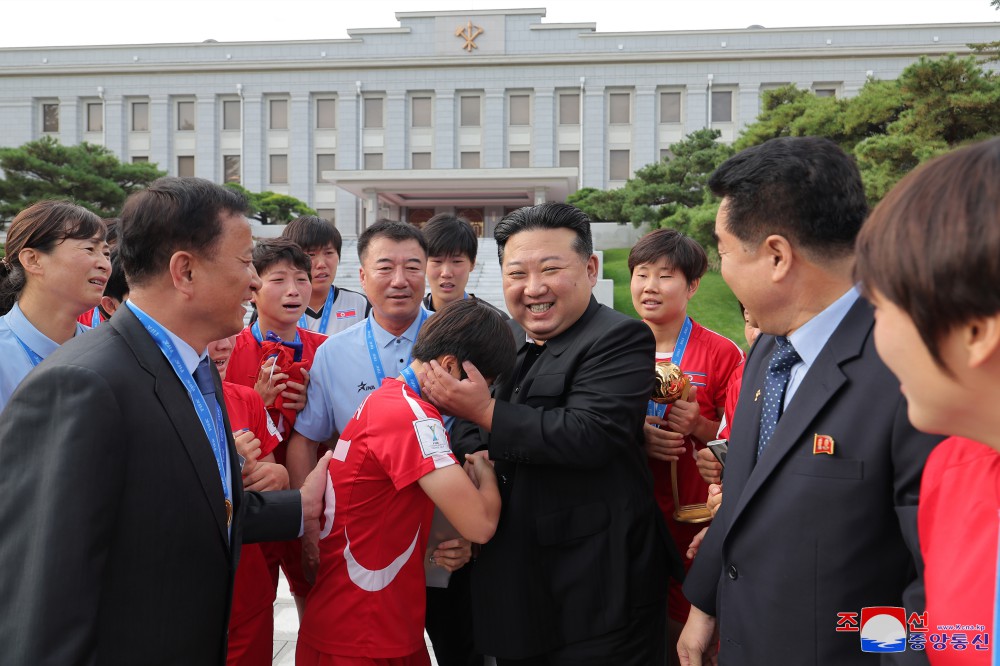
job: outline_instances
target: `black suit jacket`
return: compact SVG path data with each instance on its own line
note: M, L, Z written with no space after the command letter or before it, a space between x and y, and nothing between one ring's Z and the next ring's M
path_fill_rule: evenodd
M121 308L111 321L69 342L38 366L19 386L0 418L0 607L0 637L5 663L30 665L103 664L223 664L233 579L242 540L295 538L301 519L299 492L243 493L232 436L228 438L235 508L231 543L227 533L222 484L211 448L184 387L148 333L129 308ZM217 396L223 394L216 374Z
M754 664L839 665L877 662L879 656L861 653L859 633L837 633L838 612L858 612L865 606L903 606L909 611L923 611L922 567L915 525L920 478L927 455L940 438L917 433L908 422L906 402L895 378L877 356L872 335L873 319L870 305L859 298L833 334L791 399L759 461L755 462L765 374L775 343L772 336L762 336L749 355L733 424L724 477L724 501L689 572L683 591L694 605L719 619L722 664ZM826 435L834 439L834 455L813 452L815 435ZM906 662L927 663L923 654L909 651L899 656Z
M523 379L506 377L496 389L492 432L484 437L501 482L502 510L496 535L482 550L473 572L473 606L477 649L497 657L518 658L545 653L561 646L604 634L626 625L631 609L651 603L665 604L668 570L681 577L680 561L670 542L654 497L643 445L642 425L653 382L654 338L646 325L600 305L593 297L584 315L567 331L544 344L544 351ZM455 443L460 452L482 446L482 440L468 439L468 424L456 424ZM509 322L517 341L525 341L525 331L513 320ZM530 344L519 350L516 368L520 368Z

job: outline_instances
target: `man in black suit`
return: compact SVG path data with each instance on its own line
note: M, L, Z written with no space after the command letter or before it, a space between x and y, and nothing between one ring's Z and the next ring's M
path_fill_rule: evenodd
M652 481L644 454L642 430L647 403L653 387L654 340L648 326L597 303L591 293L598 272L587 215L570 205L554 203L519 209L503 219L496 227L506 303L513 319L509 323L520 345L514 373L501 379L492 397L481 375L467 363L468 379L459 382L434 364L428 397L468 422L455 426L453 447L463 450L486 448L501 481L502 511L496 536L484 546L473 571L474 624L477 648L498 658L498 664L606 664L646 666L664 659L667 574L682 575L679 558L673 549L652 494Z
M859 172L850 158L832 141L816 138L780 138L746 150L727 161L712 176L708 185L723 199L715 225L723 277L763 330L748 358L732 429L724 476L724 501L696 556L683 590L693 606L677 648L683 664L699 664L713 656L718 643L721 664L846 664L878 662L878 655L862 653L858 633L838 632L838 613L856 613L868 606L903 606L909 612L923 612L922 566L915 528L920 476L927 456L938 438L917 433L908 422L906 402L896 380L875 353L872 307L860 297L853 280L854 240L868 211ZM921 651L896 654L904 663L927 663Z
M23 381L0 418L0 617L0 644L6 661L13 664L222 664L225 660L227 627L233 579L242 542L293 538L302 530L317 532L326 465L298 490L273 493L243 492L238 457L222 401L218 372L203 360L208 342L236 333L242 326L243 304L260 284L251 262L252 241L243 196L199 179L165 178L129 198L122 213L120 255L131 286L130 300L108 323L60 348Z

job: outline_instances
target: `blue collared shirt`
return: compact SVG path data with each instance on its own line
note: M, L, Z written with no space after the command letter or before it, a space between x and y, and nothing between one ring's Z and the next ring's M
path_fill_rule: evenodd
M293 429L312 441L323 442L346 427L354 412L368 395L376 389L378 384L366 343L366 322L371 320L373 334L386 378L396 378L410 362L412 348L423 318L419 314L402 335L395 336L383 329L372 316L331 337L318 348L311 368L305 408L298 415Z
M0 318L0 389L0 412L2 410L19 384L34 367L31 360L19 342L18 338L33 351L44 359L61 345L42 334L25 316L16 302L10 311ZM91 329L77 322L75 336Z
M789 382L787 386L783 405L787 408L791 399L814 362L848 312L860 296L857 287L851 287L847 292L787 337L802 360L792 367Z

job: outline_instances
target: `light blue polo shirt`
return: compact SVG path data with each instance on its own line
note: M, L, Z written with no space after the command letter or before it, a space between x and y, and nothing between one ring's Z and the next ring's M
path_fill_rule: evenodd
M0 412L2 410L19 384L34 367L30 357L24 349L18 339L39 356L44 359L57 349L60 345L46 336L31 324L20 309L16 302L10 311L0 318ZM91 329L77 322L77 329L74 336Z
M411 361L411 351L425 313L421 312L402 335L394 336L381 327L372 316L331 337L318 348L311 368L305 408L299 413L294 427L295 431L316 442L323 442L344 428L362 402L379 385L366 344L366 323L371 322L373 335L386 378L396 378Z

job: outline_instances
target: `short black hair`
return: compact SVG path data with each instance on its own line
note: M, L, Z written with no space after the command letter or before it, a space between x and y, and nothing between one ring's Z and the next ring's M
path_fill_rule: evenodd
M1000 313L1000 209L1000 138L993 138L938 157L922 165L902 179L876 207L858 238L855 277L860 280L867 297L876 291L905 312L914 324L930 354L940 367L951 373L941 352L941 342L955 329L979 318L987 318Z
M424 224L421 230L427 242L428 256L437 257L456 257L464 255L474 264L478 249L478 239L476 233L467 220L447 213L443 213L434 216Z
M110 255L111 271L104 290L104 295L115 299L121 302L125 300L130 290L127 279L121 264L121 258L119 250L115 246Z
M505 245L510 236L520 232L538 229L554 229L565 228L574 231L577 236L573 245L575 251L587 262L593 253L593 244L589 217L581 210L571 205L557 202L549 202L533 206L520 208L506 215L495 227L494 236L497 243L499 259L502 265Z
M514 366L517 351L513 333L498 310L473 296L450 303L430 317L421 328L412 349L412 357L425 363L448 354L455 355L460 365L466 360L472 362L484 377L496 381L508 374Z
M310 215L305 215L297 218L288 223L282 232L281 237L289 239L296 243L306 252L315 251L332 245L340 257L342 250L342 238L341 234L334 224L326 219Z
M258 241L253 249L252 260L257 273L262 276L269 268L285 260L297 269L304 271L311 277L311 259L299 245L287 238L275 238L271 239Z
M780 137L747 149L728 159L711 175L708 184L714 194L726 198L728 221L727 230L745 244L756 246L770 234L779 234L811 251L841 256L852 253L855 239L867 215L868 208L860 173L853 159L831 140L817 137Z
M130 195L122 209L119 233L119 247L123 267L130 284L134 288L167 270L170 258L175 252L184 251L200 254L210 254L222 237L222 218L224 214L246 215L249 203L243 194L200 178L165 177L155 181L147 188Z
M665 256L670 267L683 273L689 285L703 276L707 270L708 262L704 248L695 240L674 229L666 228L656 230L642 237L632 248L628 257L628 265L630 274L634 272L635 267L642 264L650 264Z
M380 237L385 237L396 242L403 242L407 240L416 240L427 257L427 243L421 231L410 224L392 220L381 219L367 229L359 236L357 248L359 259L363 263L368 247L373 240Z

